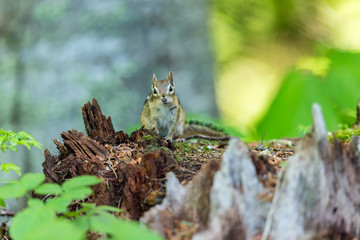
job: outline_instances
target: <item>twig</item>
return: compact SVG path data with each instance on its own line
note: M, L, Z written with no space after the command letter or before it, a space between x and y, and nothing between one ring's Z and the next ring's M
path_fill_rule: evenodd
M109 159L106 163L108 166L113 172L116 178L118 178L118 177L115 171L111 165L111 161Z
M17 213L9 211L1 209L0 210L0 216L10 216L11 217L15 215Z

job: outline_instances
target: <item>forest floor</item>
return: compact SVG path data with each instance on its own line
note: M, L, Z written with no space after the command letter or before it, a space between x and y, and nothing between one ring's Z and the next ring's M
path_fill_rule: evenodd
M263 142L251 142L245 143L249 150L249 155L252 159L256 168L257 173L259 180L263 183L264 187L274 190L276 182L276 177L281 168L287 161L289 156L293 155L295 151L295 143L297 139L295 141L287 140L275 140ZM175 158L188 175L185 177L180 175L176 175L182 184L186 184L191 178L194 175L200 170L202 166L212 160L221 160L222 156L226 149L228 141L211 140L196 138L190 139L184 142L175 142L174 145L175 149L173 153Z
M295 153L295 146L299 139L294 139L290 140L275 140L262 142L249 142L244 144L250 149L248 153L252 160L256 169L257 177L267 191L264 191L265 195L258 196L260 200L271 202L273 198L278 174L283 166L287 163L289 157ZM179 162L179 168L175 173L182 185L186 185L192 178L203 166L211 161L217 160L221 160L228 145L228 141L209 140L205 139L194 138L183 142L175 142L173 143L175 150L173 151L174 157ZM179 239L184 240L191 239L193 234L198 230L198 226L197 226L184 221L178 223L176 229L168 229L168 232L172 232L172 235L171 239ZM253 240L260 239L262 235L258 235Z

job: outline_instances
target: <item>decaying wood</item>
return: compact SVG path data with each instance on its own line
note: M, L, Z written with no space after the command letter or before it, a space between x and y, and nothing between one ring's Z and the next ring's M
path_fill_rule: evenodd
M60 184L67 179L81 175L94 175L104 179L103 183L93 187L94 193L89 200L99 205L109 205L119 207L123 209L122 215L136 220L152 205L159 202L163 197L166 172L173 170L177 167L177 161L173 158L171 150L172 146L170 142L164 141L157 133L143 129L134 132L129 136L123 132L115 132L110 117L106 118L102 113L98 104L94 98L93 104L88 103L82 108L85 126L89 137L75 130L61 133L63 143L55 139L54 141L59 151L59 156L53 156L49 151L45 150L45 160L43 167L47 182L55 182Z
M298 142L295 153L288 161L276 180L276 171L264 160L263 156L255 156L238 138L233 138L222 160L213 160L208 163L192 178L195 172L180 166L173 155L175 147L171 142L166 141L153 131L142 129L133 132L130 136L121 131L115 132L111 120L103 115L97 102L93 99L93 104L87 103L82 109L84 122L88 136L75 130L60 133L63 141L53 140L60 152L56 157L45 149L45 161L43 165L47 182L61 183L70 178L81 175L94 175L104 179L103 183L93 187L95 193L87 200L98 204L115 206L123 209L122 216L134 219L140 218L142 222L168 239L180 239L209 240L213 239L280 240L285 239L304 240L327 239L360 239L360 137L355 136L349 145L335 140L334 144L329 143L326 129L319 105L313 105L313 131ZM269 190L269 182L263 179L272 177L272 190ZM189 181L186 186L179 182L185 179Z
M350 149L349 144L344 144L335 140L334 146L329 143L326 129L319 105L313 105L313 131L302 140L298 146L296 155L289 159L285 173L275 199L272 204L276 213L268 217L267 222L269 230L264 234L262 239L274 239L278 240L287 239L319 239L320 232L340 233L351 236L360 236L360 158L357 141L358 137L355 137L350 145L354 147Z
M197 231L192 239L250 239L259 232L264 223L269 204L260 204L257 196L262 193L264 190L256 175L256 171L251 159L248 155L248 148L238 139L233 138L230 143L229 147L224 156L221 166L219 162L211 162L203 167L190 183L186 187L181 186L173 175L168 174L167 195L162 204L150 209L140 220L169 239L176 238L171 232L167 232L166 229L179 227L175 224L184 221L190 222L196 227Z
M94 98L92 104L89 102L82 107L82 112L85 128L88 135L91 138L101 142L105 142L109 141L114 137L115 133L115 131L112 124L111 117L106 118L102 113L100 107L97 102Z
M168 173L166 186L167 190L166 197L161 205L157 205L148 211L140 220L145 223L168 239L176 239L178 234L183 234L183 232L175 231L185 227L182 223L184 221L191 223L193 225L188 227L190 232L198 229L199 224L203 225L208 221L210 197L209 192L213 183L213 176L220 166L220 161L213 161L206 165L201 170L188 185L182 186L176 177L173 173Z

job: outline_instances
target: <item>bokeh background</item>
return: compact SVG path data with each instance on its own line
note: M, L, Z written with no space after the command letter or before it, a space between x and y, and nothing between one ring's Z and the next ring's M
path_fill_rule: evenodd
M298 137L308 130L311 123L311 104L316 101L321 104L329 130L350 126L355 120L357 102L360 96L360 0L150 0L0 0L0 129L28 132L53 153L58 154L52 139L60 137L60 132L71 129L84 130L81 112L81 106L93 98L97 99L105 115L111 116L116 130L130 131L140 126L140 116L143 103L150 90L152 73L156 74L159 79L165 78L169 71L173 71L177 93L189 118L212 121L226 128L228 132L241 137L247 141L285 137ZM21 150L17 153L0 154L0 162L12 162L22 167L22 172L41 172L42 152L37 149L26 151Z

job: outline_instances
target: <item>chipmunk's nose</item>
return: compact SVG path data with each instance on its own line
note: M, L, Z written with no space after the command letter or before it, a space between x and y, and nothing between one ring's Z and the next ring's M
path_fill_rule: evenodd
M162 95L163 98L165 98L165 95Z

